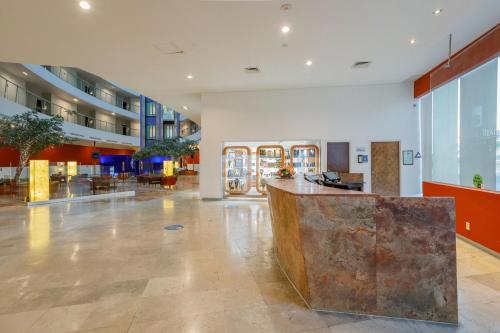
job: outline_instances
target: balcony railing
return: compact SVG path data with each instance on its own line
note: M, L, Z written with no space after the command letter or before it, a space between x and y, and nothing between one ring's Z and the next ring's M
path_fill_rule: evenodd
M124 98L117 95L111 94L104 90L97 87L92 83L82 79L66 70L64 70L60 67L54 66L41 66L56 76L70 84L89 95L97 98L107 103L126 110L136 112L140 111L139 105L133 104L129 101Z
M4 77L0 75L0 96L16 103L27 107L31 109L47 115L54 116L58 115L64 118L65 121L80 125L86 127L122 135L139 137L139 131L124 125L119 129L116 128L116 124L91 117L63 107L53 103L48 100L33 93Z
M189 136L193 134L194 134L200 130L200 128L197 124L192 122L189 126L181 128L180 133L181 131L180 136L182 137Z

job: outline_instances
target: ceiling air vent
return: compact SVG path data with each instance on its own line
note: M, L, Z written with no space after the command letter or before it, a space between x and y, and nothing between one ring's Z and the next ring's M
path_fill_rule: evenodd
M250 74L255 74L260 73L260 69L257 67L246 67L248 68L244 68L245 73Z
M153 44L153 47L158 51L163 54L168 55L184 54L185 52L184 50L179 47L176 43L172 42L167 42L165 43L161 43Z
M369 67L371 63L371 61L358 61L354 63L352 67L355 68L360 69L364 69Z

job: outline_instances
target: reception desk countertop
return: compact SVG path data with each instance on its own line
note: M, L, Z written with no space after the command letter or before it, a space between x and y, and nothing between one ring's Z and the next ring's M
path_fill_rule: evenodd
M274 239L274 248L277 260L283 271L310 308L317 310L356 313L453 323L457 323L457 289L454 199L450 198L419 198L385 197L379 195L325 187L299 179L269 181L267 187Z
M296 179L272 179L267 182L267 187L271 186L294 195L306 195L329 196L375 196L375 194L368 193L357 191L348 190L318 185L318 184L309 182L302 178L298 178Z

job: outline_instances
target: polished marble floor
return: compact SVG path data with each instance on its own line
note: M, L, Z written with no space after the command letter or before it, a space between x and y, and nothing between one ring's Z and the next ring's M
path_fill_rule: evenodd
M197 191L188 189L172 192L140 193L138 197L39 207L28 209L24 207L0 207L0 332L56 333L61 332L97 333L110 332L120 333L177 332L185 333L208 332L224 333L293 332L325 333L338 332L500 332L500 260L458 240L459 302L460 326L453 326L412 321L337 314L316 313L308 310L280 272L272 257L272 235L266 201L199 201ZM178 231L165 231L164 226L172 223L183 224L185 228Z

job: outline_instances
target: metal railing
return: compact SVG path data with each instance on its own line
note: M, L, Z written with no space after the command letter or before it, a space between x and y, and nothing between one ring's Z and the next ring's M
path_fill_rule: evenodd
M54 66L45 66L41 66L61 79L89 95L97 98L107 103L128 111L139 112L140 110L139 105L132 104L131 102L122 97L118 95L112 94L100 88L96 87L96 85L81 78L60 67Z
M116 129L116 124L91 117L63 107L53 103L50 101L27 90L19 85L0 75L0 96L16 103L27 107L31 109L47 115L54 116L59 115L66 121L86 127L122 135L139 137L139 130L133 129L123 124L121 129Z
M194 134L200 130L200 128L196 123L192 122L186 127L181 128L180 133L181 131L180 136L182 137L189 136L193 134Z

